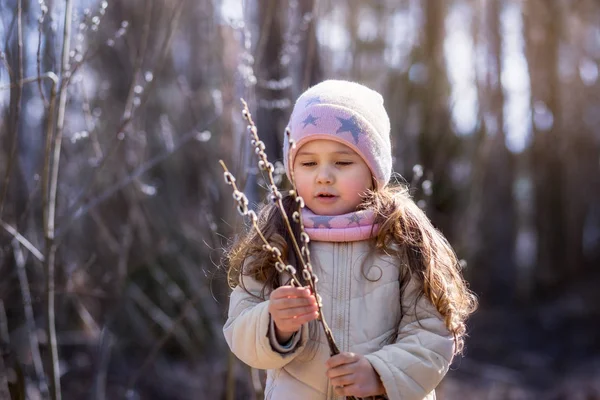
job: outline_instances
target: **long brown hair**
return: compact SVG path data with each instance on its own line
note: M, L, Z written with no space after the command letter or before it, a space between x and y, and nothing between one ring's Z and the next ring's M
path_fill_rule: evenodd
M466 330L466 319L477 307L476 296L469 290L460 270L460 264L451 246L445 238L433 225L427 216L415 203L404 186L387 186L380 190L368 191L365 195L364 202L358 207L372 209L375 213L375 223L380 225L379 232L372 242L374 251L397 255L407 260L408 267L401 271L400 287L402 292L410 278L416 279L421 283L419 296L424 296L431 301L443 318L447 328L454 337L456 354L462 352ZM249 229L238 237L225 255L229 285L233 288L239 285L243 287L242 274L249 276L264 284L261 296L263 300L267 294L281 285L280 276L275 267L275 259L263 249L263 243L253 230ZM297 267L297 258L280 212L274 204L267 204L260 210L258 224L266 239L281 250L283 259ZM294 199L290 196L284 196L283 203L290 222L294 207ZM294 235L299 244L299 230L296 224L292 223ZM304 284L302 274L298 274L299 281Z
M453 249L441 232L435 228L427 216L417 205L410 196L407 188L403 186L388 186L380 190L370 192L361 206L374 210L376 215L374 223L381 225L379 231L374 239L376 249L388 253L396 253L407 260L408 269L403 269L400 281L401 293L410 278L419 280L421 290L418 296L425 296L436 308L443 318L447 328L454 337L455 343L455 353L460 354L464 347L464 339L466 332L466 318L477 309L477 298L469 289L461 273L461 266Z

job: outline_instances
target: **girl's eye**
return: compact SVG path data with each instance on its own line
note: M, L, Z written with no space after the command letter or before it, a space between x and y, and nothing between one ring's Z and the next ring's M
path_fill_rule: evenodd
M338 165L345 166L353 164L353 162L337 162Z
M300 164L303 166L308 167L316 165L316 163L314 162L304 162Z

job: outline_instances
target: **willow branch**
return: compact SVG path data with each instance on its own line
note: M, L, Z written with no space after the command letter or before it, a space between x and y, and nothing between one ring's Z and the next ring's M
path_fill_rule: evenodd
M318 308L318 320L323 327L330 350L331 355L339 354L340 350L336 343L332 333L324 317L322 309L322 299L317 290L318 277L314 274L310 258L310 252L308 246L310 239L304 228L301 216L301 211L304 206L304 200L298 195L292 171L291 180L293 189L289 191L298 206L298 210L293 215L294 221L299 224L300 230L300 238L303 243L302 249L298 244L282 201L282 196L275 183L273 175L274 169L273 164L268 161L265 151L265 146L258 136L258 130L253 120L247 104L242 98L241 100L244 107L243 112L244 118L248 121L249 125L248 129L252 136L251 143L255 148L255 152L259 158L258 165L259 169L266 170L270 185L271 195L271 200L276 203L281 213L284 224L291 238L291 241L301 266L303 278L307 281L312 292L316 297ZM354 395L345 397L350 400L355 400ZM289 145L294 148L295 144L292 139ZM286 133L289 139L289 130Z
M316 284L318 279L313 272L308 245L310 240L308 234L305 232L300 213L301 210L304 206L304 201L297 193L294 182L292 182L293 190L289 191L294 197L299 210L294 215L295 221L300 224L300 236L304 246L301 249L296 239L286 212L283 206L282 197L275 184L273 176L274 167L268 160L266 155L264 143L259 139L256 125L253 120L246 102L242 98L242 102L244 107L243 114L249 125L249 130L253 136L252 143L255 147L255 151L259 158L259 168L267 171L270 185L272 200L277 204L292 242L295 251L302 268L302 273L317 301L319 319L324 329L332 355L341 353L336 343L330 329L324 318L322 311L322 301L321 297L318 293ZM294 146L293 140L290 144Z
M301 249L302 256L306 258L306 267L303 271L304 278L309 284L311 290L317 298L317 302L319 319L322 324L330 349L331 354L334 355L341 353L336 343L332 332L323 316L322 309L322 299L318 292L317 287L318 277L314 274L310 257L310 251L308 246L309 238L305 231L304 224L301 215L302 210L304 207L304 200L298 195L293 167L290 163L291 159L292 149L296 147L295 142L292 137L288 128L285 133L288 138L289 147L290 147L288 163L290 172L290 179L293 189L289 191L294 198L297 205L297 210L293 215L294 221L299 224L303 245Z
M269 162L266 155L264 142L261 141L258 136L257 128L253 120L247 104L244 99L240 99L244 107L243 112L244 118L249 122L249 130L253 137L252 143L255 147L255 152L259 157L259 161L258 165L261 170L266 170L267 172L271 193L271 198L277 205L281 212L284 223L289 235L293 238L292 242L295 251L302 266L303 271L306 267L306 265L300 249L295 239L293 231L282 201L282 196L275 183L273 175L274 169L273 164Z
M281 257L282 255L280 249L271 245L265 237L257 223L258 218L255 212L251 210L248 210L248 200L244 193L239 190L237 186L235 177L231 174L222 160L218 161L224 170L224 176L225 182L233 187L233 197L238 204L237 209L240 214L249 218L255 231L264 244L263 245L263 249L270 252L275 259L277 259L275 266L278 272L282 273L284 270L290 273L292 277L292 284L298 287L302 287L296 275L296 269L292 266L285 263Z

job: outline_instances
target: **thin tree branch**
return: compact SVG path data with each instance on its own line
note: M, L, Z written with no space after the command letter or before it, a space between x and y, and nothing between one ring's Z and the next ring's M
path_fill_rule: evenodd
M63 134L68 90L68 79L70 75L70 47L72 16L72 0L66 0L65 8L61 73L61 78L58 111L53 146L53 158L51 166L45 165L45 167L51 170L49 183L49 189L47 201L47 217L45 221L46 251L47 256L45 265L47 285L47 311L48 337L50 352L51 400L61 400L59 360L56 334L55 313L55 267L56 245L54 241L55 231L55 218L59 168Z
M41 262L44 262L45 257L34 245L23 236L13 227L5 222L0 218L0 226L22 245L37 259Z
M111 350L113 343L112 337L107 327L103 327L101 334L100 343L98 351L98 371L95 377L94 384L94 389L93 391L95 400L106 400L106 390L107 372L109 364Z
M18 65L17 70L17 88L14 101L14 114L12 114L12 122L8 128L13 130L11 139L11 143L8 163L5 174L3 188L0 194L0 219L2 216L4 205L8 191L9 184L13 166L15 163L15 157L18 140L19 125L19 121L21 109L22 88L23 72L23 40L22 17L22 0L17 0L17 59Z
M37 75L41 77L41 45L42 41L43 29L44 20L48 11L47 5L42 1L40 5L42 14L38 22L38 35L37 58L36 62L37 66ZM48 102L45 96L43 89L41 80L38 80L38 87L43 101L46 107L48 106Z
M25 78L15 83L7 85L4 85L0 86L0 90L5 90L16 87L20 85L31 83L38 82L45 79L49 79L58 83L58 77L52 72L48 72L40 76Z
M40 390L44 398L46 398L48 391L41 355L40 355L36 324L32 305L32 301L28 278L26 271L25 258L17 240L12 240L13 250L22 297L26 328L27 328L30 350L35 372L40 386Z

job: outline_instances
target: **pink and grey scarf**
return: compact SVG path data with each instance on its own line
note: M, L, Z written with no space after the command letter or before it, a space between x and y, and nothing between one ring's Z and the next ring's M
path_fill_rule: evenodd
M302 218L305 229L311 240L315 241L336 242L346 242L366 240L374 236L378 233L379 226L373 224L375 217L373 210L361 210L345 214L333 216L318 215L305 208L302 211Z

